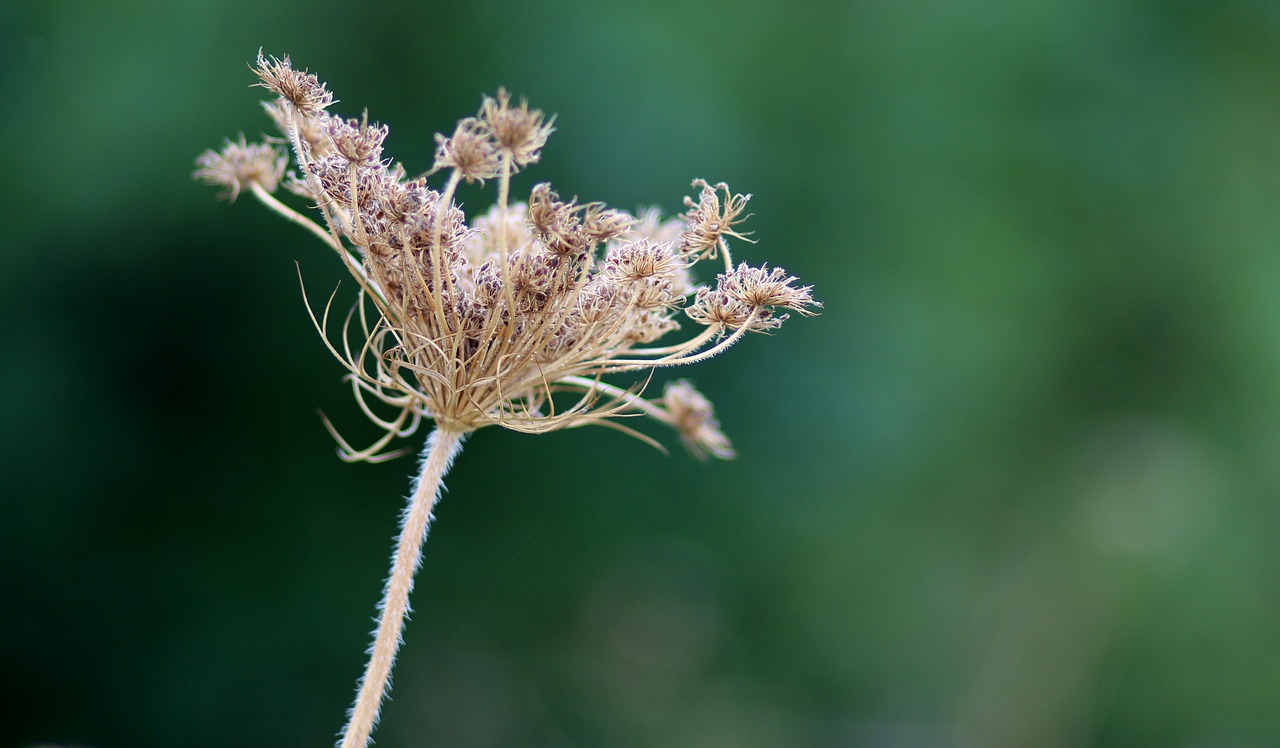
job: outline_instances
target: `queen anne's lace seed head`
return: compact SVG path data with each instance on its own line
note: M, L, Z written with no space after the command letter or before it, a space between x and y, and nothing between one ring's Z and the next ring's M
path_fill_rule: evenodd
M606 253L605 262L603 271L606 276L618 282L641 281L653 278L669 279L678 277L687 264L673 250L671 244L662 244L649 240L641 240L612 247Z
M329 136L335 150L348 161L357 163L374 162L378 160L382 151L382 144L388 132L387 126L369 126L366 113L362 120L343 120L333 117L329 123Z
M687 315L697 323L711 327L719 327L729 330L743 330L755 332L763 332L778 327L780 322L772 318L772 313L766 309L755 309L720 289L711 289L704 287L697 290L695 301L686 311Z
M740 217L750 199L750 194L733 194L726 183L719 183L712 187L704 179L693 180L692 186L700 189L699 200L685 197L685 205L690 209L684 216L686 229L680 235L685 253L700 259L716 257L720 247L724 245L724 237L732 237L749 241L746 235L737 232L733 227L745 220L746 216ZM720 197L720 192L724 193L723 203Z
M643 399L644 371L703 360L723 351L747 333L775 330L787 316L776 309L813 314L812 290L778 268L732 265L729 239L747 239L738 229L749 195L733 193L727 185L695 180L697 199L686 198L687 213L666 219L654 208L635 216L602 204L561 199L549 184L539 184L523 202L507 200L512 173L537 162L553 128L551 120L522 100L514 105L505 89L483 99L478 116L461 119L451 136L438 135L434 169L449 174L439 192L382 157L387 127L328 114L333 97L315 75L294 69L289 59L260 56L255 70L262 85L277 96L263 106L293 152L297 170L285 187L311 201L322 227L270 197L283 177L287 161L276 146L238 141L198 158L196 176L236 194L247 187L271 207L323 237L359 283L361 301L341 333L323 317L317 322L352 377L359 404L387 433L370 448L359 451L340 441L349 459L377 459L394 437L407 434L424 415L459 433L491 424L536 433L640 412L674 427L695 456L733 457L706 398L685 382L670 383L660 399ZM499 202L489 211L468 217L454 201L454 188L461 182L499 181ZM694 288L695 264L716 258L723 262L714 287ZM681 313L706 329L682 341L667 342L680 328ZM630 371L641 375L628 386L609 385L605 379ZM379 401L392 409L391 419L375 414L369 401Z
M754 309L781 307L787 308L810 317L816 313L810 307L822 306L811 297L812 286L794 286L797 277L787 275L784 269L776 267L770 270L765 266L757 268L744 264L739 265L732 273L721 275L718 280L720 288L729 296Z
M480 122L473 118L464 118L458 124L452 136L446 139L443 135L436 134L437 147L433 171L455 170L469 182L481 182L498 177L501 172L501 160L497 147Z
M667 384L664 390L663 402L676 428L687 448L700 460L705 460L708 454L721 459L732 459L735 455L731 442L720 430L719 422L715 418L712 404L686 380L678 380Z
M550 121L545 121L541 110L530 110L526 101L521 100L518 106L512 108L509 93L500 87L496 98L484 97L479 120L501 151L509 155L516 167L522 167L539 161L541 149L554 129Z
M256 184L268 192L274 192L283 176L288 162L287 158L279 148L266 144L248 144L242 133L236 141L228 140L220 151L205 151L196 161L198 167L194 176L208 183L225 187L224 196L233 202L242 190Z
M290 104L300 114L304 116L314 115L324 110L333 103L333 96L314 74L304 71L295 70L288 55L282 58L266 57L260 51L255 70L260 79L259 85L272 91Z

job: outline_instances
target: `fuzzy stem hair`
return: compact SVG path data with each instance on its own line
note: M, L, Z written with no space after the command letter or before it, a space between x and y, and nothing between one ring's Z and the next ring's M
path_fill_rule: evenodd
M366 748L373 728L377 722L381 705L389 686L392 667L402 639L402 629L410 611L408 602L432 515L432 509L440 494L444 476L461 447L465 432L439 427L429 437L423 453L421 471L404 514L391 570L379 608L379 616L374 641L369 650L369 662L360 684L356 701L350 713L341 744L342 748Z

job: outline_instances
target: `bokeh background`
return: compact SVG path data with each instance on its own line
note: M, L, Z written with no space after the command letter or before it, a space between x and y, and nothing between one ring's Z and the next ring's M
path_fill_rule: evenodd
M0 745L116 748L330 745L353 694L412 459L374 466L339 463L317 407L355 438L371 436L301 305L297 271L323 296L343 274L320 244L247 199L230 206L190 179L194 155L228 137L267 129L247 65L261 46L319 72L342 101L335 110L390 124L388 151L415 170L429 167L435 134L476 109L480 94L505 85L558 117L558 131L522 186L549 179L566 196L677 211L695 176L752 192L756 246L738 245L742 259L780 264L814 285L826 311L685 372L711 397L742 458L699 465L662 431L670 456L611 431L584 429L533 438L491 429L474 435L447 481L379 746L939 747L1280 746L1280 5L1268 0L1011 0L403 2L1 0L0 13L0 663ZM461 195L472 210L491 198L476 190Z

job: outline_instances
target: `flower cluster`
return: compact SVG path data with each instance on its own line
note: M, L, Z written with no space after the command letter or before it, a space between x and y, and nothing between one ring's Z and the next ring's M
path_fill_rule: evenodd
M410 433L424 417L461 434L492 424L531 433L603 421L619 415L643 413L676 428L694 455L734 456L729 442L719 430L709 402L686 382L670 385L661 399L644 399L643 382L624 388L604 382L607 375L699 362L725 350L749 332L772 331L787 317L780 309L810 315L818 305L806 287L780 269L733 264L727 239L746 239L738 230L749 196L697 179L685 213L665 220L654 209L637 216L599 204L563 198L547 184L538 184L522 203L508 198L510 176L539 160L553 122L503 90L484 99L476 116L463 119L450 136L438 135L433 174L447 174L438 190L382 156L387 127L328 113L334 97L313 74L294 68L289 60L260 56L255 67L261 85L276 96L264 106L292 153L297 172L282 180L286 160L276 146L235 141L199 157L196 177L225 187L232 198L247 188L266 204L326 240L359 283L361 300L339 333L330 330L327 313L316 321L330 348L350 372L354 392L366 413L386 434L368 449L354 449L338 438L347 459L377 459L394 437ZM497 181L498 202L484 214L467 216L452 199L460 181ZM288 208L271 194L280 182L313 205L318 222ZM712 285L697 285L696 264L714 260L723 266ZM680 342L662 344L686 320L702 330ZM392 417L373 412L371 399L390 405Z

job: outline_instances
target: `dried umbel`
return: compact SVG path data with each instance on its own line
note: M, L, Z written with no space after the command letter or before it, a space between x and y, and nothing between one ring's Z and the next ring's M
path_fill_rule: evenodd
M820 304L783 269L734 265L727 239L747 239L738 231L749 196L697 179L685 214L664 220L655 209L637 216L599 204L564 200L547 184L537 185L523 203L510 200L510 176L538 162L553 125L539 110L512 101L505 89L483 100L478 114L460 121L451 136L437 135L436 163L427 176L444 173L439 190L382 157L387 127L328 113L334 97L315 75L294 68L289 59L259 56L255 70L262 85L276 96L263 105L283 138L249 145L243 137L198 157L196 177L225 188L230 199L247 190L270 208L316 235L334 251L359 285L358 301L338 331L331 330L328 308L315 321L329 349L347 369L357 403L385 435L364 449L354 448L333 431L344 460L382 460L394 439L412 434L425 417L435 423L404 521L370 659L342 744L348 748L366 745L387 686L425 533L442 479L464 436L488 424L531 433L592 424L609 425L653 441L617 421L618 416L646 415L675 429L694 456L734 457L708 400L685 380L669 384L660 398L645 399L643 388L654 368L690 364L715 356L751 332L770 332L788 318L783 309L810 316ZM496 182L497 202L487 213L468 217L452 199L462 182ZM280 183L309 202L315 221L272 196ZM715 263L714 285L698 285L698 263ZM702 329L678 342L664 342L681 328L682 320ZM291 152L296 172L285 177L284 145ZM604 379L630 372L632 383L621 387Z

